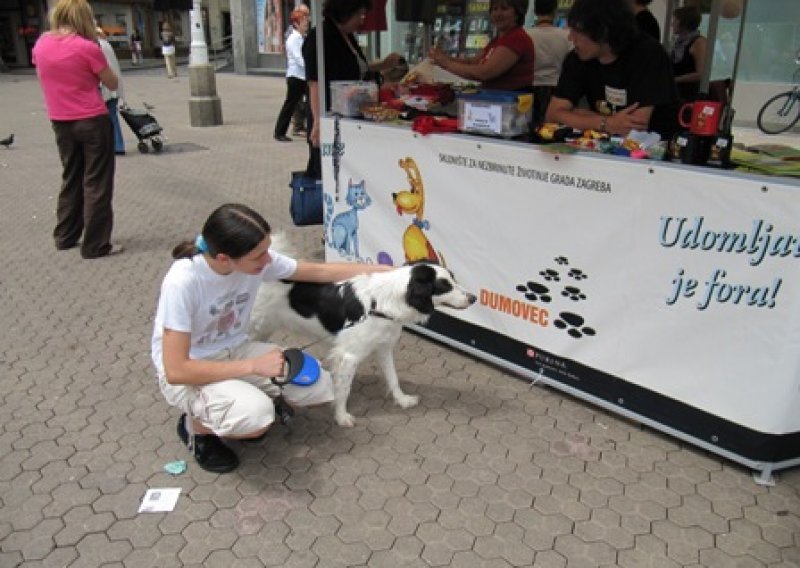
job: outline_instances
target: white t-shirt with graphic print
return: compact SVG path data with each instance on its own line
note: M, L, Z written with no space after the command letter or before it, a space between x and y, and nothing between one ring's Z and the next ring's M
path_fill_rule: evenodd
M203 255L199 254L189 259L179 259L172 264L162 283L151 344L151 352L153 363L160 374L164 374L163 361L163 332L165 328L191 334L190 359L205 359L225 349L236 347L247 341L247 329L257 290L262 282L289 278L296 270L298 261L270 250L271 263L266 266L260 275L249 275L237 272L221 275L212 270Z

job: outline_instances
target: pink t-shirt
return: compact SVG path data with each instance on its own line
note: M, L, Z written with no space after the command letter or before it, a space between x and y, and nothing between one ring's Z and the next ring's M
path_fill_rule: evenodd
M96 43L77 35L59 35L47 33L39 38L33 49L33 59L44 95L45 103L50 119L67 121L91 118L108 112L99 89L99 75L108 65L100 46Z

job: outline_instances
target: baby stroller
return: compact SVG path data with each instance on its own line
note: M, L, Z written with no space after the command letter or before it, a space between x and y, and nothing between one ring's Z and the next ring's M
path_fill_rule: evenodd
M149 148L147 142L149 140L154 152L159 153L163 147L163 141L159 135L163 130L155 118L150 113L145 110L125 106L118 109L121 115L127 124L139 140L137 147L140 153L144 154L149 152Z

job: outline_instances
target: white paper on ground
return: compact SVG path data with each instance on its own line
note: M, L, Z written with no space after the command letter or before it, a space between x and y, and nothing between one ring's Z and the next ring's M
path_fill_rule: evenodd
M147 490L141 502L138 512L169 512L174 510L182 488L152 488Z

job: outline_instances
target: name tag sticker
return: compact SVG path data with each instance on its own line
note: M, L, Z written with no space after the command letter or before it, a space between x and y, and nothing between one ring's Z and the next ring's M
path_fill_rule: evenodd
M619 89L607 86L605 88L605 98L612 107L617 108L622 108L628 106L627 97L627 91L624 89Z
M502 132L502 106L498 105L470 103L466 102L464 112L464 125L465 129L488 131L498 134Z

